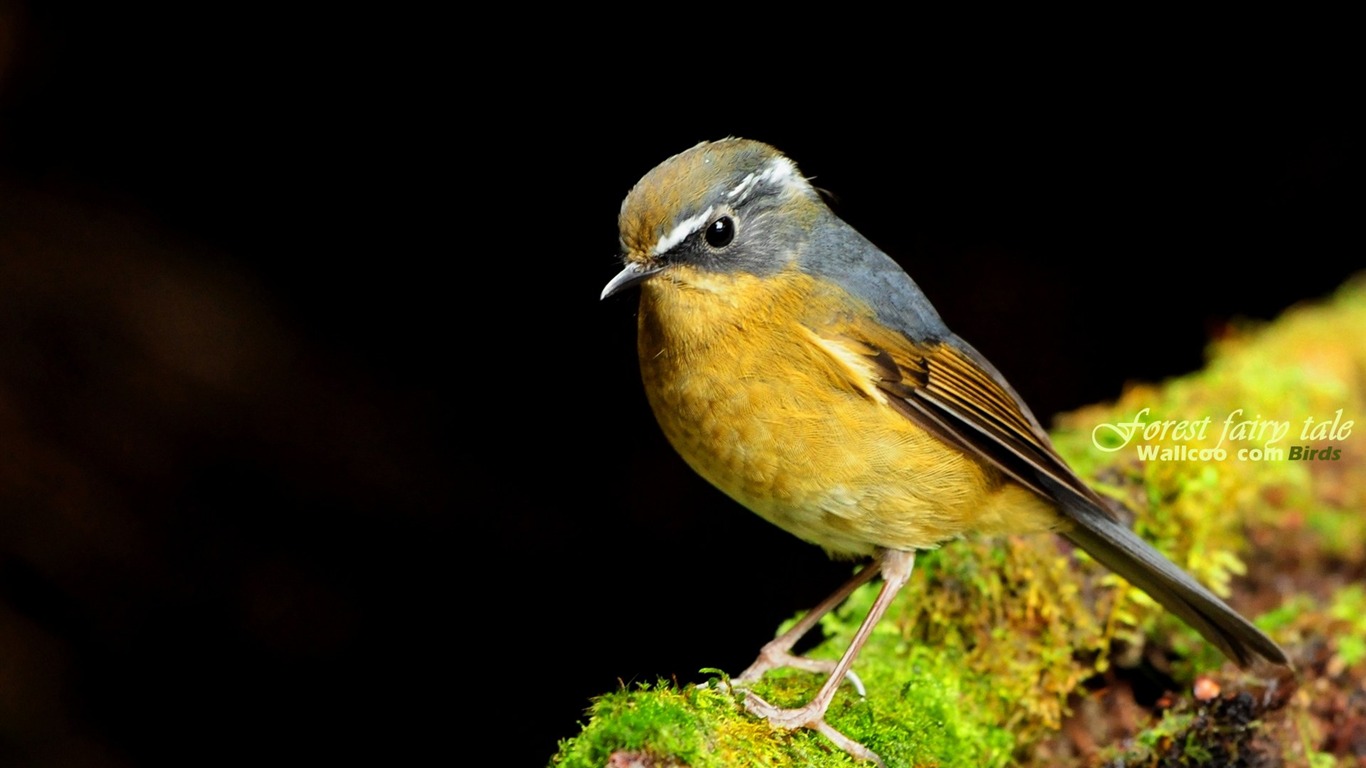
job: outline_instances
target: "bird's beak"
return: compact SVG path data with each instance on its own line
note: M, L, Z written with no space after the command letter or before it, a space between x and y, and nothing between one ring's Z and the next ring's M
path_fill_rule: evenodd
M622 271L610 280L601 293L600 300L604 300L617 293L640 283L661 271L662 267L647 267L635 262L628 262Z

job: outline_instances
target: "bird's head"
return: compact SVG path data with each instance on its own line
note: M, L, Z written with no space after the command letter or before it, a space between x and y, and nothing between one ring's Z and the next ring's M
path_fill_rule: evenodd
M666 276L673 285L698 285L719 277L741 273L762 277L779 272L801 258L816 226L831 213L793 162L768 144L744 139L730 138L698 145L668 159L649 172L633 187L623 202L619 217L620 241L625 268L603 288L602 299L656 276Z

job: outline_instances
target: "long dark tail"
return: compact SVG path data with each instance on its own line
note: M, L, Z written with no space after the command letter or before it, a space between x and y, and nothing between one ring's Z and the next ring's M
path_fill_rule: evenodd
M1114 521L1104 512L1066 490L1057 489L1057 497L1073 527L1059 532L1092 555L1095 559L1144 591L1171 612L1180 617L1240 666L1246 667L1257 657L1282 665L1289 664L1283 650L1252 624L1232 609L1219 598L1126 527Z

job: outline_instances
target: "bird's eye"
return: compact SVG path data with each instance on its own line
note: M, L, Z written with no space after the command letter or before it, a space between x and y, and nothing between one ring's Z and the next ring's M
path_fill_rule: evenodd
M713 248L721 248L726 246L734 239L735 227L733 220L727 215L719 218L708 226L705 233L706 242Z

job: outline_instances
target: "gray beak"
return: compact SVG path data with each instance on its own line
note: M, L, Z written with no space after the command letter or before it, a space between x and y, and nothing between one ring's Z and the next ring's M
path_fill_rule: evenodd
M604 300L617 293L640 283L661 271L662 267L646 267L634 262L628 262L623 270L610 280L601 293L600 300Z

